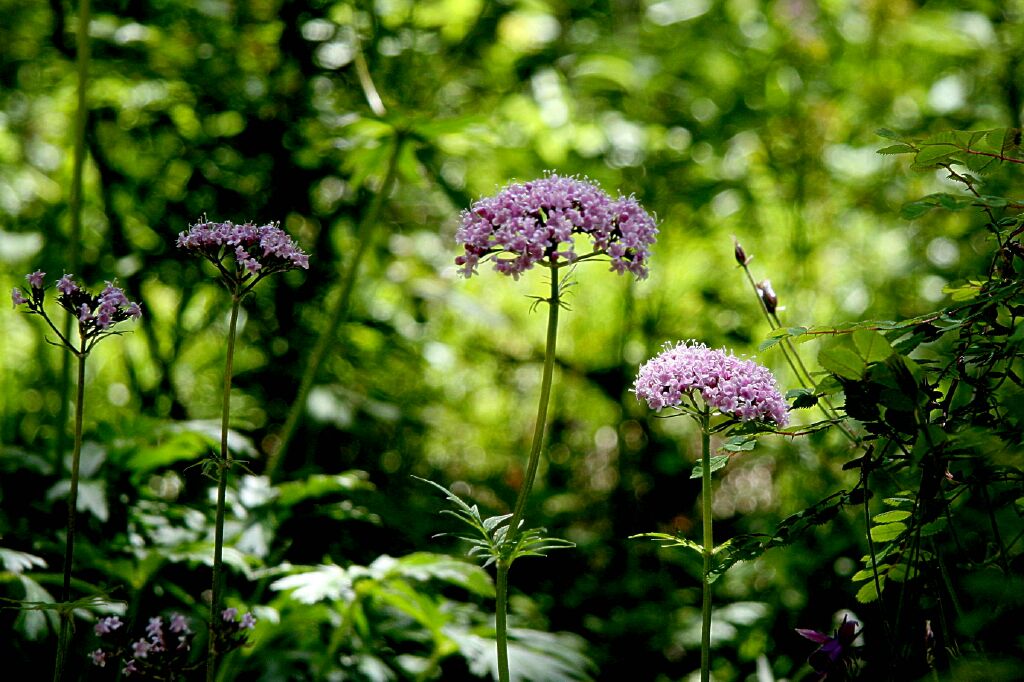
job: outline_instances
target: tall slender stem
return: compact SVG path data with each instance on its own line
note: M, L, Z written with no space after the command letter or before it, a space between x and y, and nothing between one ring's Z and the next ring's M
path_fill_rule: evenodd
M71 465L70 488L68 500L66 541L61 599L63 607L60 613L60 630L54 680L63 680L67 651L70 641L70 627L73 614L67 607L71 594L71 584L75 538L78 489L83 425L86 353L86 342L83 338L79 352L75 353L78 359L78 374L76 391L74 433L74 446Z
M237 290L232 293L232 304L229 326L222 400L222 418L220 452L217 469L218 484L216 513L214 558L212 576L211 609L209 624L209 636L207 670L207 682L214 682L219 654L216 644L216 627L221 609L222 593L222 557L224 533L225 501L228 471L231 465L230 452L228 448L228 435L230 412L230 396L233 368L233 358L238 315L241 301L241 297Z
M712 499L710 449L710 407L705 406L700 418L702 437L702 451L701 455L702 469L702 524L703 528L702 619L701 652L701 682L710 682L710 650L711 616L712 612L710 575L714 548L712 526Z
M328 312L328 319L305 366L296 397L291 406L277 446L270 452L264 474L272 480L287 450L306 407L307 398L328 350L336 345L336 330L347 317L349 311L351 296L361 263L373 239L374 232L383 203L396 181L398 162L404 144L402 134L396 133L394 145L383 181L358 225L358 246L341 281L339 295Z
M508 659L507 634L507 605L509 562L503 559L497 563L496 598L496 643L498 666L499 682L510 682L510 671Z
M508 544L513 547L525 510L526 501L532 488L537 472L546 424L546 419L552 383L557 336L557 331L560 303L560 292L558 270L551 268L551 296L547 301L549 308L544 363L540 394L533 438L525 479L519 492L513 514L508 526ZM499 682L509 682L510 676L507 646L507 614L508 574L511 562L510 558L497 562L496 601L496 632Z

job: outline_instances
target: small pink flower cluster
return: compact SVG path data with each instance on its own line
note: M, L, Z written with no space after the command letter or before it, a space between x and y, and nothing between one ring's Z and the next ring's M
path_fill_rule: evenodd
M175 613L171 615L168 631L176 638L176 643L168 644L170 637L165 634L163 617L158 616L150 618L145 629L146 636L129 643L125 637L110 649L98 648L89 654L93 664L99 667L106 667L107 663L130 653L130 657L125 661L122 672L125 676L146 671L150 669L164 671L171 669L175 665L184 665L187 660L187 654L191 649L191 644L194 634L189 627L188 620L183 615ZM102 638L113 633L125 624L116 615L99 619L94 628L95 634Z
M129 300L122 289L108 281L99 295L94 295L78 285L70 274L65 274L54 284L59 294L57 303L79 321L79 331L84 338L96 335L107 330L117 323L129 319L138 320L142 313L139 304ZM16 287L12 291L12 301L15 306L26 305L31 313L45 315L43 304L45 288L44 283L45 272L38 270L25 276L30 286L28 291Z
M265 275L275 272L297 268L309 269L309 258L283 230L275 223L258 226L251 223L236 225L230 221L219 223L206 221L195 224L186 231L179 234L176 244L180 248L196 252L222 268L224 257L231 253L236 265L234 275L238 281L249 275Z
M706 405L743 421L760 420L773 422L780 427L788 423L787 406L774 377L768 369L751 360L744 360L722 350L714 350L696 342L681 342L674 346L667 344L664 351L640 367L634 388L637 398L647 402L650 408L660 411L663 407L677 407L683 404L684 396L699 393Z
M610 256L612 270L621 274L628 270L639 278L648 276L647 262L658 232L654 220L633 197L620 197L614 200L589 180L551 174L535 181L509 184L495 196L479 200L462 213L456 239L466 250L455 261L464 276L471 277L481 259L495 253L495 270L516 277L539 262L555 264L561 259L571 263L579 257L574 250L574 235L587 234L595 252ZM501 258L499 254L509 254L514 258Z
M185 616L172 612L167 628L170 634L164 633L165 621L160 615L149 619L144 637L131 641L123 631L117 642L110 642L111 636L124 625L118 616L110 616L99 619L94 628L95 635L108 641L107 648L97 648L89 654L93 664L99 667L106 667L107 663L126 657L121 673L126 676L154 672L166 674L176 669L183 671L188 664L188 655L194 635ZM254 629L257 620L252 613L246 613L238 620L238 610L232 607L223 610L220 614L225 625L218 630L219 651L226 652L243 646L247 643L248 631Z

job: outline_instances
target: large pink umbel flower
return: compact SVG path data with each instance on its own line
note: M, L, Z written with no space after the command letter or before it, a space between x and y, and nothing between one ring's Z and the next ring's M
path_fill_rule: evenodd
M726 415L745 421L756 420L769 421L784 427L788 422L787 406L774 377L768 369L751 360L742 359L724 351L711 349L701 343L690 341L666 346L664 351L640 367L634 389L638 399L647 402L650 408L657 410L667 407L681 407L685 398L700 395L706 405Z

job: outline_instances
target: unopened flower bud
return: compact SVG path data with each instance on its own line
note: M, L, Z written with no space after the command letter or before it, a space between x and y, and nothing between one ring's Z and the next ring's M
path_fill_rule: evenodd
M777 308L778 302L777 296L772 287L770 280L766 279L757 285L758 292L766 309L769 314L774 314Z
M734 253L736 260L739 265L744 266L748 264L750 260L746 254L743 248L736 238L734 236Z

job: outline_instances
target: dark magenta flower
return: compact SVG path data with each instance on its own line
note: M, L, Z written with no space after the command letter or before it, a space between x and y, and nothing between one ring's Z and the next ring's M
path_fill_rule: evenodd
M460 271L466 278L475 273L479 261L491 254L497 271L515 278L539 262L552 265L578 260L574 245L575 235L588 235L592 244L592 255L610 256L612 270L621 273L628 271L640 278L647 277L647 261L658 232L654 220L633 197L612 198L590 180L551 174L530 182L509 184L496 195L478 201L462 213L456 239L466 252L455 259Z
M706 405L741 421L760 420L773 422L780 427L788 423L787 406L774 377L768 369L751 360L744 360L722 350L713 350L698 342L680 342L674 346L666 344L664 351L640 367L634 388L637 398L646 402L653 409L683 406L685 398L699 395Z
M821 645L808 657L808 662L818 675L818 680L825 680L829 673L850 667L854 658L853 644L860 632L858 622L850 620L845 614L843 620L832 637L815 630L797 628L796 632L803 637Z

